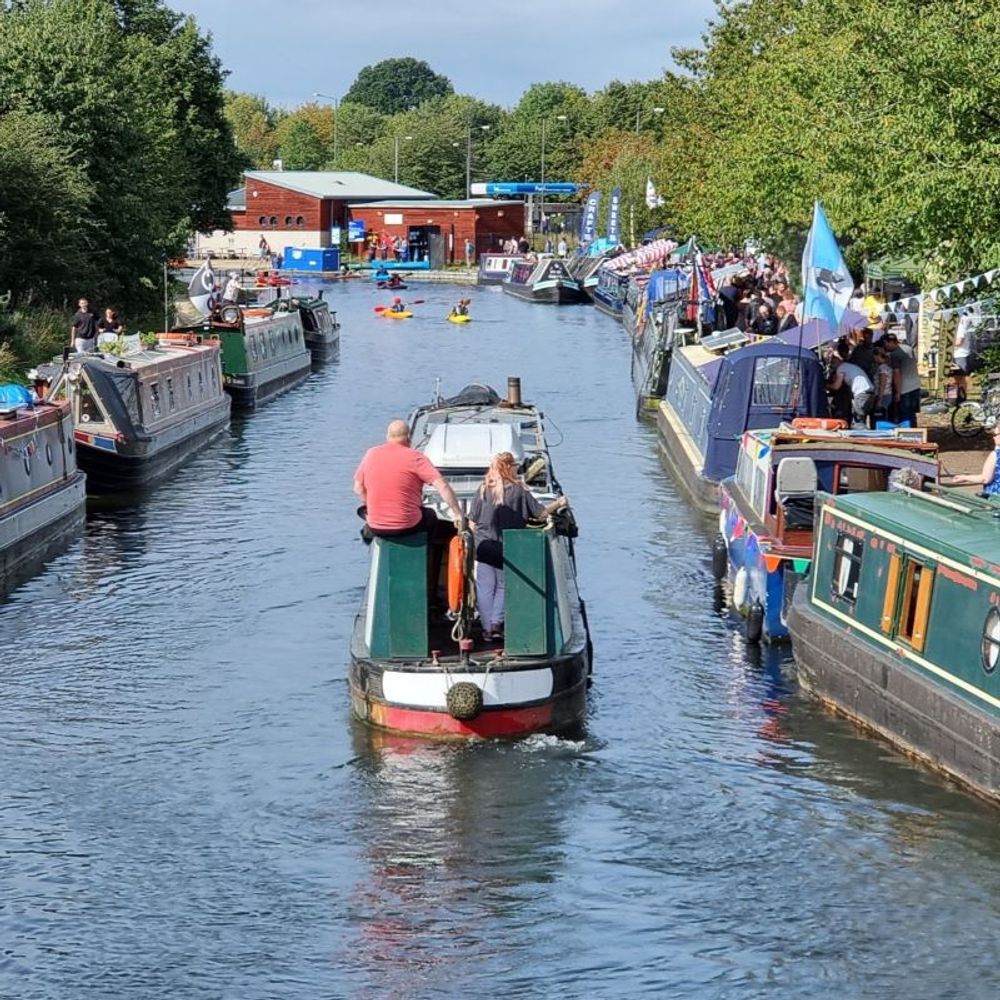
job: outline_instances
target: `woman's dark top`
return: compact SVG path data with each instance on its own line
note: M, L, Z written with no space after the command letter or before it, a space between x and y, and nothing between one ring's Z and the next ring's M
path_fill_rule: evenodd
M503 502L498 504L489 488L481 489L474 498L467 515L475 525L474 536L476 544L476 556L479 561L495 566L502 566L502 531L509 529L520 529L525 527L528 519L540 517L544 509L532 494L521 485L505 484Z

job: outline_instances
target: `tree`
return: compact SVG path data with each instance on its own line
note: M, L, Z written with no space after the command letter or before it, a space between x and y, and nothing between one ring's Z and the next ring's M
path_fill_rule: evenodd
M277 142L274 135L275 113L266 100L261 96L229 91L225 95L224 109L238 149L242 155L244 168L270 169L272 162L277 156Z
M331 149L322 142L313 125L302 117L290 116L287 127L281 127L279 154L283 169L294 170L317 170L324 166L331 154Z
M391 115L406 111L411 107L418 107L426 101L453 93L452 84L447 77L435 73L426 62L410 57L388 59L363 68L358 74L345 96L343 101L364 105L386 115Z

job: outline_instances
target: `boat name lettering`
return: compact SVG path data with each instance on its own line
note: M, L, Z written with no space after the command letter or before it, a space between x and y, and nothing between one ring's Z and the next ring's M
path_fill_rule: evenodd
M937 568L938 575L956 584L974 592L978 590L978 584L974 579L952 569L946 565L940 564Z
M832 528L836 531L862 541L866 538L866 533L864 529L842 520L838 517L827 515L825 522L827 526Z

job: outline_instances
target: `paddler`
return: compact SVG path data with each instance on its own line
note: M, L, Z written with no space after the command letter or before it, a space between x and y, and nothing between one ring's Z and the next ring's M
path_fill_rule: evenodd
M390 307L390 311L396 313L400 313L404 312L406 308L400 297L394 297L393 305Z
M403 285L402 280L398 274L393 274L388 279L386 287L391 288L397 288Z

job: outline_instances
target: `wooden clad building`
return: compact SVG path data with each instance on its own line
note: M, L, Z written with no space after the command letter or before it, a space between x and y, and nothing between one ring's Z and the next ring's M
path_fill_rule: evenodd
M256 256L262 235L274 253L281 252L285 247L322 248L331 246L335 227L341 227L346 232L349 203L364 203L389 198L404 204L417 200L424 201L435 198L432 193L353 171L247 171L244 176L244 186L230 193L228 205L233 221L232 229L197 235L195 245L197 252L221 255Z
M380 243L383 238L394 239L401 237L407 242L410 257L420 259L427 253L433 266L465 261L466 257L466 241L473 243L475 259L482 253L501 251L504 242L512 238L519 239L524 235L524 204L518 201L498 201L491 199L436 200L418 201L393 199L349 205L350 219L362 222L369 237L374 235ZM359 246L353 245L351 249L357 252Z

